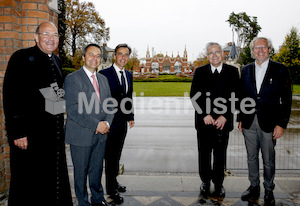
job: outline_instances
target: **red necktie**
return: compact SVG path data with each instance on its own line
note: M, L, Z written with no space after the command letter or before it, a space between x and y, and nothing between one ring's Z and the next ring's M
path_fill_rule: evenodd
M100 96L100 92L97 80L96 79L94 74L92 75L91 76L93 80L93 83L92 83L96 93L98 97L100 102L101 102Z

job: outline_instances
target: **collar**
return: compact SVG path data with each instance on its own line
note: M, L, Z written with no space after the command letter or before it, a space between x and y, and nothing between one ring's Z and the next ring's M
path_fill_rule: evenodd
M92 73L84 66L83 65L83 69L88 76L88 77L92 77L90 76L94 74L96 77L96 71L93 73Z
M213 66L214 65L210 64L212 73L214 73L216 69L217 69L218 73L222 73L221 72L223 66L223 63L220 63L222 64L218 67L217 68Z
M47 54L42 51L36 44L34 47L38 52L46 57L47 56L48 57L52 57L53 56L53 52L52 54Z
M124 68L121 70L114 62L113 66L117 74L121 73L120 72L120 71L124 71L124 75L125 73L125 68Z
M270 59L268 58L265 62L260 65L259 66L255 60L255 68L261 68L266 69L268 67Z

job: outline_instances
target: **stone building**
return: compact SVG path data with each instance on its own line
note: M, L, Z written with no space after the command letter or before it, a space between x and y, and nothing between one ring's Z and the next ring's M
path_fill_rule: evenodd
M223 49L224 53L224 57L225 63L227 63L228 64L236 67L239 68L239 72L240 70L241 65L237 63L238 54L238 50L234 42L229 42Z
M151 58L150 55L149 49L148 47L146 54L146 65L143 65L143 73L167 73L169 74L189 72L188 63L188 59L186 47L183 54L183 57L180 57L179 53L175 58L172 53L171 57L166 54L165 56L161 55L153 55Z
M5 126L5 121L3 111L3 98L2 94L3 88L3 81L8 61L11 55L17 50L35 45L34 38L34 34L37 26L42 22L48 20L58 25L58 0L0 0L0 201L5 194L9 186L10 179L9 156L9 148L6 135Z
M113 49L109 47L108 47L106 43L104 43L102 47L102 51L103 53L101 61L101 63L98 68L98 71L109 67L112 65L113 61L114 53L114 49Z

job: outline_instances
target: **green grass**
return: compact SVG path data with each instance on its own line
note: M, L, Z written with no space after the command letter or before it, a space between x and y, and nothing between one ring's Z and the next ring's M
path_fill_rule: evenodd
M298 85L294 84L293 87L293 94L300 94L300 85Z
M136 78L135 77L134 82L190 82L192 81L192 77L188 78L189 77L182 77L174 75L159 75L158 77L154 78L147 78L149 79L141 78Z
M134 82L133 85L133 89L135 93L136 91L136 96L141 96L140 93L142 92L145 94L142 96L175 96L182 97L184 96L184 92L190 92L191 82ZM293 85L293 94L300 94L300 85Z
M183 97L184 96L184 92L190 92L191 82L134 82L133 85L133 91L136 92L136 96L141 96L140 93L142 92L145 94L142 96L179 96Z

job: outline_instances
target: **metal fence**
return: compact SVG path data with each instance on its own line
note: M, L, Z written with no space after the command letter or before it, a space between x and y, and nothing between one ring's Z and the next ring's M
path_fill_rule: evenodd
M284 136L277 140L276 145L276 170L300 170L300 96L293 96L293 100L292 109L290 120L287 128L285 131ZM228 146L227 155L227 168L234 170L243 170L247 169L247 156L244 141L243 135L239 132L236 125L234 130L231 132ZM260 152L260 168L263 169L262 161Z

